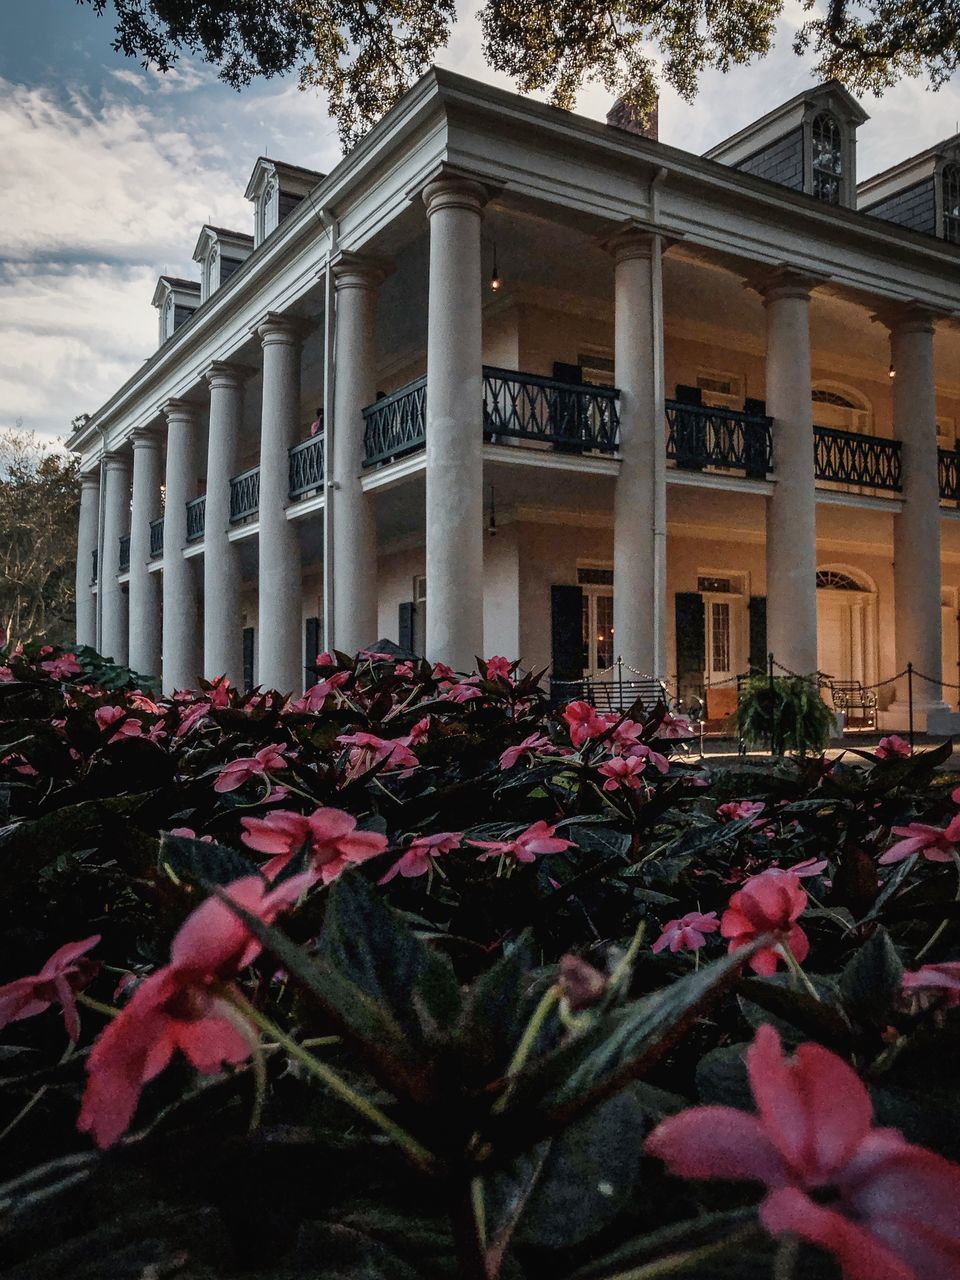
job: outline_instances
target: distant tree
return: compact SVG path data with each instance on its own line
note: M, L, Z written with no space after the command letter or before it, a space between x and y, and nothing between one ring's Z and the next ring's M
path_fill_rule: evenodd
M18 422L17 427L0 431L0 643L41 637L58 644L72 639L74 612L74 574L79 498L78 459L44 446L32 432L24 431Z
M112 6L115 25L114 49L167 71L186 50L218 66L221 79L239 89L254 78L299 70L302 85L315 85L326 92L345 147L353 143L425 69L448 40L456 14L456 0L76 0L102 14ZM556 105L569 108L586 81L598 82L642 112L653 106L659 79L692 100L702 71L746 63L769 52L786 0L484 0L480 12L484 56L491 67L511 74L523 92L546 91ZM809 15L794 39L796 53L814 52L818 77L836 77L854 91L882 91L904 76L925 77L935 89L960 65L960 0L827 0L825 11L815 8L816 0L803 0Z

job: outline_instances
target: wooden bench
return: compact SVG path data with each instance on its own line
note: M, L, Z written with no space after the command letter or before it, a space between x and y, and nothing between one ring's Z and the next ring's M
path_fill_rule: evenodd
M637 679L618 681L597 680L588 678L575 681L563 681L551 680L551 694L554 701L559 702L582 700L588 702L602 712L622 712L627 710L639 700L645 712L650 714L659 703L670 709L670 703L664 682L654 677L642 677Z
M830 692L834 710L844 716L845 725L855 725L859 730L875 730L877 723L877 694L875 689L865 689L860 681L839 681L825 678L822 685Z

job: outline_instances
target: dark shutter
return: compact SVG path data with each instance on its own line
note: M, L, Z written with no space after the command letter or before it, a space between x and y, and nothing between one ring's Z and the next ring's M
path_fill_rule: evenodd
M552 677L554 681L573 681L583 679L583 593L579 586L557 584L551 587L552 657Z
M255 633L253 627L245 627L242 634L243 650L243 678L244 690L248 692L254 687L254 637Z
M675 390L675 398L678 403L688 405L702 405L702 389L698 387L681 384L677 384Z
M702 596L695 592L677 592L675 598L675 622L678 683L678 695L683 702L695 697L702 698L704 693L705 645L705 611Z
M751 596L749 600L749 663L752 671L763 672L767 667L767 644L766 597Z
M306 669L305 688L311 688L318 682L316 659L319 654L321 641L320 628L320 621L318 617L308 617L305 622L305 665Z
M398 644L401 649L411 654L414 654L414 621L416 610L415 602L410 601L400 603L399 607L398 628Z
M583 381L583 370L581 365L561 362L556 361L553 366L553 379L562 382L570 384L581 384Z

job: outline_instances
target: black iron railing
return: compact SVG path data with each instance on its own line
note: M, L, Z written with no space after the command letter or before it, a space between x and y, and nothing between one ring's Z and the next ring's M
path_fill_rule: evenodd
M956 501L960 502L960 451L943 449L938 449L939 494L942 500Z
M901 490L901 441L814 425L815 452L815 472L817 480L847 484L897 492Z
M258 513L259 503L260 469L256 467L230 479L230 523L237 523Z
M364 409L364 467L399 458L423 446L425 438L426 402L426 376L409 383Z
M96 548L92 550L92 572L91 585L97 583L98 577L98 551Z
M324 477L324 438L322 434L292 446L289 451L289 497L294 498L322 489Z
M483 367L483 409L484 431L488 437L505 437L542 442L574 452L593 450L611 453L616 451L619 441L618 389L595 385L566 383L542 376L493 367Z
M187 542L199 540L204 536L205 524L205 495L187 502L186 507Z
M121 535L119 539L118 571L122 574L130 569L130 535Z
M745 411L690 404L669 400L665 403L668 429L667 456L681 470L702 470L706 467L742 471L749 478L764 478L772 469L772 419L766 416L750 414Z
M163 554L164 544L164 520L162 516L160 518L150 521L150 554L151 558L157 558Z

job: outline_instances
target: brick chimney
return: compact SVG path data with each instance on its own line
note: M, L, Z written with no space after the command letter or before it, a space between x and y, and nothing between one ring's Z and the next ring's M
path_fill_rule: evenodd
M658 99L650 110L645 121L636 107L619 98L614 104L606 116L606 121L609 126L633 133L654 140L658 140Z

